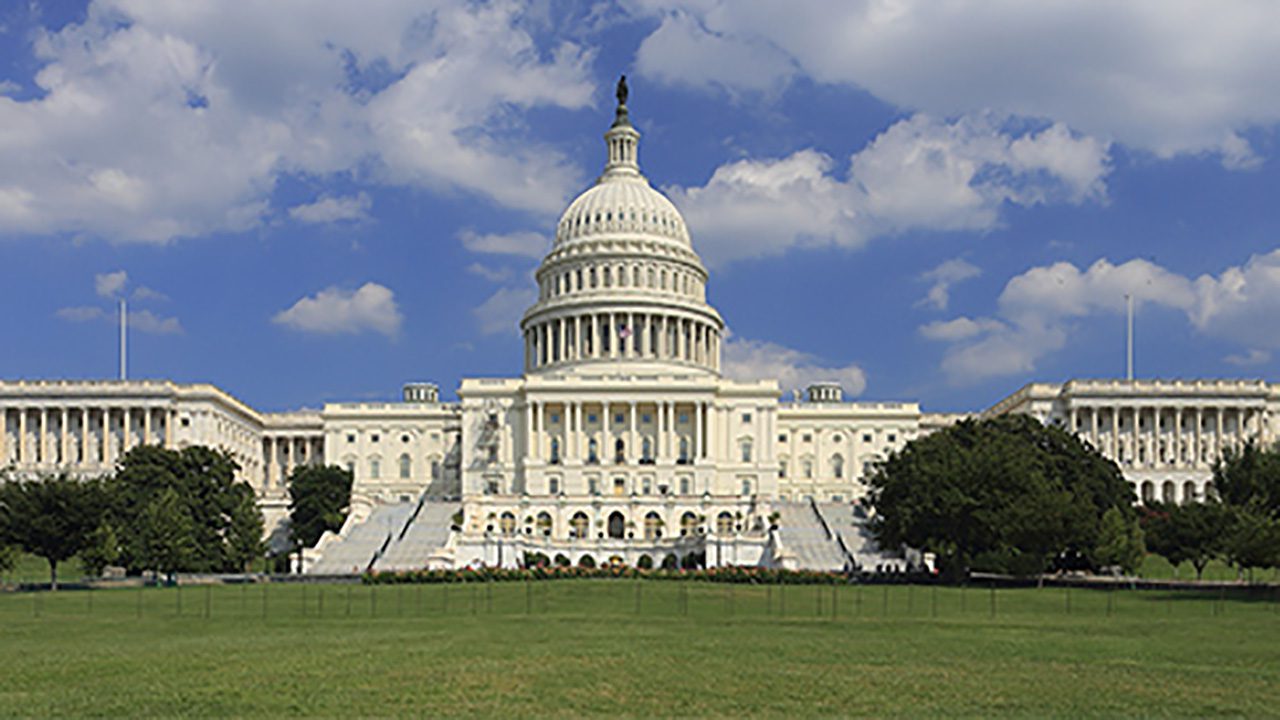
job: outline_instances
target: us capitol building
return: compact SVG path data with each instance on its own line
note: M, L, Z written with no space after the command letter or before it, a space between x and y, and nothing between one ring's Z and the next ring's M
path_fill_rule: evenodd
M453 402L442 402L432 383L408 383L399 402L326 404L321 411L261 413L214 386L163 381L0 381L0 464L18 476L60 471L83 475L108 474L122 455L140 444L221 447L233 454L242 480L254 486L274 542L282 543L288 508L287 477L300 464L342 465L354 474L351 514L343 528L304 553L306 571L324 573L486 564L514 566L529 552L575 563L588 556L597 563L688 560L713 565L741 564L836 569L903 563L901 552L873 547L859 501L870 466L910 441L969 415L924 413L916 402L848 402L836 383L820 383L786 403L776 380L735 381L719 372L725 322L705 298L709 277L678 209L641 174L637 158L640 135L629 120L623 85L615 120L604 136L608 158L597 182L568 205L556 228L554 245L536 273L538 298L521 319L525 371L520 378L464 378ZM1211 466L1223 451L1252 439L1267 443L1276 439L1280 386L1257 380L1072 380L1061 384L1031 383L978 415L1024 413L1073 431L1120 465L1140 501L1194 502L1211 492Z

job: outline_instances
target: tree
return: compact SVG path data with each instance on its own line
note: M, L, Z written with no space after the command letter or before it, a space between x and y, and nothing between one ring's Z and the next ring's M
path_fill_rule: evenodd
M54 591L58 588L57 565L74 556L89 545L92 534L102 522L104 506L101 486L97 481L73 479L64 474L22 481L7 482L0 486L0 528L4 541L45 559L49 563L51 587Z
M120 541L112 525L104 520L91 534L87 545L80 553L80 558L83 569L86 574L92 576L100 576L106 567L117 561L120 555Z
M191 567L198 551L194 538L195 529L184 502L175 489L166 487L141 510L134 527L131 548L132 555L141 567L150 568L171 576L178 571Z
M1224 506L1228 520L1222 546L1223 556L1242 574L1247 568L1280 566L1280 451L1277 447L1263 448L1251 442L1236 450L1228 450L1214 468L1214 490Z
M290 537L295 548L313 547L325 531L338 531L345 521L349 510L352 481L352 475L348 470L335 466L298 466L288 480L290 499Z
M1224 541L1231 519L1224 507L1215 501L1210 500L1202 503L1172 504L1157 504L1143 509L1142 522L1145 539L1148 549L1164 557L1175 567L1189 561L1195 570L1197 580L1201 579L1204 570L1208 563L1224 551Z
M243 570L247 556L256 556L257 548L247 537L255 525L261 534L262 521L249 486L234 479L238 467L230 454L203 447L191 447L176 451L153 446L140 446L127 453L111 483L112 506L111 523L121 542L120 560L131 573L149 569L167 571L222 572ZM171 535L179 531L187 534L180 540ZM163 558L166 568L154 564Z
M1046 426L1023 414L976 421L968 420L914 441L876 466L868 479L870 487L868 502L877 512L871 527L881 547L908 546L937 554L944 571L957 578L973 569L1024 574L1041 573L1053 559L1068 553L1088 557L1099 545L1102 514L1113 508L1131 518L1133 493L1116 465L1060 428Z
M1146 551L1143 532L1136 518L1128 516L1118 508L1114 507L1105 511L1101 520L1098 543L1093 552L1091 559L1096 567L1116 567L1126 574L1133 573L1139 566Z

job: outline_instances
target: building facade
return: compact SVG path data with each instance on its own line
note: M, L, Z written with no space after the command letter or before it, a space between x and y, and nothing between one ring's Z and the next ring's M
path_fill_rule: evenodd
M298 466L321 463L343 466L354 474L352 512L342 532L322 540L315 557L362 533L379 555L348 554L336 567L363 570L397 542L403 566L517 563L525 552L600 562L694 557L707 564L786 564L806 538L777 531L779 514L802 519L811 507L814 534L841 548L832 563L860 561L820 508L851 506L867 494L864 479L874 465L912 440L974 415L924 413L916 402L847 402L838 383L818 383L784 403L777 380L730 380L719 371L725 323L707 300L708 275L679 210L647 181L638 162L639 139L623 100L605 137L606 161L599 180L571 203L556 226L554 244L536 273L537 299L520 320L524 357L521 377L463 379L456 402L442 402L432 383L410 383L399 402L330 403L318 410L261 414L215 386L158 381L0 381L0 466L19 476L65 471L81 475L108 474L129 449L146 443L177 449L201 444L227 450L240 466L239 477L255 489L269 528L279 538L288 507L287 478ZM1074 380L1062 384L1030 383L980 415L1024 413L1073 431L1120 465L1140 501L1196 502L1211 491L1211 466L1227 450L1250 440L1270 443L1276 439L1280 386L1256 380L1132 381ZM440 532L413 530L422 517L448 527Z

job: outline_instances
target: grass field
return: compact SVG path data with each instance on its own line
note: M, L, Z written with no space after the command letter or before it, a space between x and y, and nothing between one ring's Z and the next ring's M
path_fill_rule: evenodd
M896 586L764 587L604 580L445 586L267 585L11 594L0 595L0 636L6 662L0 677L0 715L566 715L1031 715L1262 716L1280 713L1280 609L1272 596L1220 601L1216 594L1036 589L997 590Z

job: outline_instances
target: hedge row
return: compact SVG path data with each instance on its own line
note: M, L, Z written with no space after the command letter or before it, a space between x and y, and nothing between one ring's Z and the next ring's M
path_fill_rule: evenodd
M570 579L630 579L692 581L750 584L780 584L827 585L848 583L855 577L845 573L735 566L703 569L644 569L627 566L615 565L595 568L550 566L515 569L481 567L452 570L422 570L381 572L371 571L363 574L363 583L368 584L456 583L495 582Z

